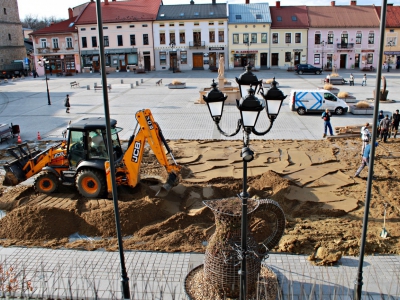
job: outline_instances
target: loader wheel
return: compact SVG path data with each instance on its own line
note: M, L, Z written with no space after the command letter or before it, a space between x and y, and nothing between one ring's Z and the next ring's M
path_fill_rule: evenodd
M59 181L57 177L53 174L47 172L40 175L35 179L34 186L36 191L42 193L49 194L54 192L58 189Z
M95 198L104 195L106 188L106 182L104 177L99 171L86 169L79 172L76 178L76 186L80 194L85 197L90 198Z

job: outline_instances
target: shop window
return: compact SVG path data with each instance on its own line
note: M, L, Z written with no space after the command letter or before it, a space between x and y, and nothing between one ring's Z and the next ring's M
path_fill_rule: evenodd
M223 43L224 41L224 31L218 31L218 39L220 43Z
M279 37L278 33L273 33L272 36L272 43L277 44L279 39Z
M87 48L87 38L86 37L82 37L82 48Z
M160 65L164 65L168 64L166 62L166 52L160 52Z
M239 44L239 34L233 34L233 44Z
M367 64L373 64L373 53L368 53L367 56Z
M166 44L165 33L160 33L160 44Z
M301 33L295 33L295 43L301 43Z
M370 32L368 36L368 44L374 44L374 33L372 32Z
M267 43L267 33L261 33L261 43Z
M135 36L135 34L131 34L133 35L130 35L130 45L136 45Z
M92 36L91 38L92 42L92 47L97 47L97 37L96 36Z
M185 43L185 32L181 32L179 33L180 39L180 43L183 44Z
M149 45L149 41L148 34L143 34L143 45Z
M361 44L362 40L362 33L361 32L357 32L356 35L356 44Z
M291 52L285 52L285 62L291 62Z
M209 31L209 42L211 43L215 43L215 31Z
M320 63L320 54L314 54L314 63L315 65L319 65Z
M121 35L117 35L117 42L118 46L123 46L123 36Z
M187 51L181 51L180 54L181 60L181 64L187 64Z
M291 33L286 33L285 36L285 43L291 43Z

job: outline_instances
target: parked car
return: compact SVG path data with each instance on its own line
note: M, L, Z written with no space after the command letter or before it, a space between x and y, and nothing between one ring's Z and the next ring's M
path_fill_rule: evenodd
M308 73L321 74L322 72L322 68L316 67L312 65L308 64L299 64L295 66L295 72L298 74Z

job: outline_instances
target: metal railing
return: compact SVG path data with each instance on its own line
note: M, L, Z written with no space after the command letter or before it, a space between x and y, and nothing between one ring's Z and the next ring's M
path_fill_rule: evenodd
M189 48L205 48L205 41L190 41L189 44Z

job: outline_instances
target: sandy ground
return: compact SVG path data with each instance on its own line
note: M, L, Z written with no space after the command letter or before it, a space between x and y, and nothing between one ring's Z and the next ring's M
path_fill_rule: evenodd
M367 168L361 173L361 178L352 178L361 161L361 141L357 139L343 139L312 141L252 141L252 147L257 157L248 164L248 183L250 196L264 199L269 198L278 202L286 214L286 231L279 244L273 251L308 254L311 259L317 254L324 259L323 263L336 260L342 255L358 255L365 201ZM182 167L179 184L164 198L154 197L160 183L150 177L166 177L166 173L157 163L151 153L146 154L142 167L142 181L135 189L119 188L118 194L121 225L124 241L124 249L131 249L176 252L204 252L206 243L215 229L213 212L201 202L205 200L234 197L241 192L243 172L240 152L242 145L240 141L194 141L183 140L168 142L177 161ZM19 185L15 187L1 187L0 208L8 212L0 221L0 245L37 246L53 248L78 248L90 250L101 248L113 251L117 249L115 218L112 199L87 199L80 197L74 187L61 187L58 192L51 195L36 194L32 186ZM366 250L367 254L378 253L400 254L400 194L399 177L400 138L381 145L376 149L376 157L374 171L376 178L373 182ZM267 223L255 218L250 226L256 238L267 230ZM387 206L385 227L389 234L386 239L379 237L382 230L385 202ZM71 241L68 237L75 233L97 239L87 238ZM6 153L2 152L2 160L7 159Z

